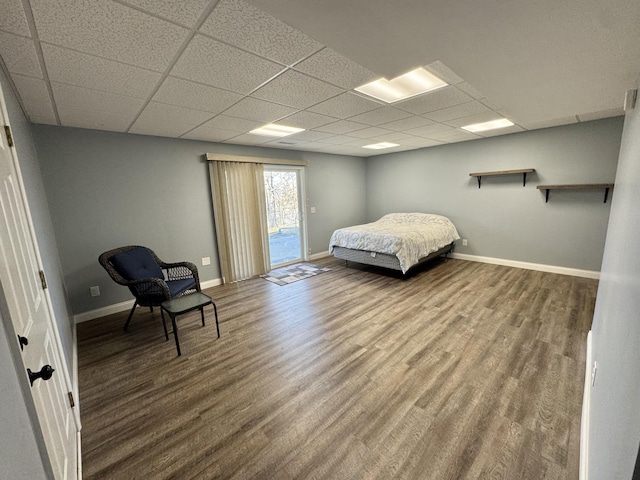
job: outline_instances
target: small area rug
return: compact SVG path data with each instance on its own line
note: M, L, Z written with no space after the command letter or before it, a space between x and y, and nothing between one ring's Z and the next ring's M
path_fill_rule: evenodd
M331 270L330 268L322 267L309 263L300 263L273 270L268 273L260 276L264 279L281 286L293 283L303 279L311 277Z

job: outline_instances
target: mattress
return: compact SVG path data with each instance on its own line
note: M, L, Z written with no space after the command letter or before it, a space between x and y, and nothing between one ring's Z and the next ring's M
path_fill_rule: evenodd
M375 222L339 229L334 232L330 240L329 251L333 254L336 247L358 251L371 255L383 254L397 257L400 269L404 274L422 259L454 242L460 238L454 225L448 218L440 215L421 213L392 213L384 216Z

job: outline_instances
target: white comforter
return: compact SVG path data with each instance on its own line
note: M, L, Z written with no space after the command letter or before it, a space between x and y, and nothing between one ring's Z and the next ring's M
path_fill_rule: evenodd
M403 274L421 259L460 238L454 225L448 218L440 215L420 213L392 213L384 216L376 222L339 229L334 232L330 240L329 251L333 253L333 247L338 246L353 249L397 255Z

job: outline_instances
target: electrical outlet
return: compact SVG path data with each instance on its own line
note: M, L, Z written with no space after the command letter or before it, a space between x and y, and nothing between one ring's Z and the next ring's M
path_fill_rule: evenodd
M311 214L315 214L316 212L316 207L312 206L311 208L310 206L310 212Z
M90 293L91 297L95 297L100 296L100 290L99 286L91 286L90 289Z
M462 246L468 246L468 242L467 239L463 239L462 242Z
M210 257L203 257L202 260L202 264L203 266L210 265Z

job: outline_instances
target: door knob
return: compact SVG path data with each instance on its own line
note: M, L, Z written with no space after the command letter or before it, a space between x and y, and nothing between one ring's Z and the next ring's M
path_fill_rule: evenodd
M28 345L28 339L29 338L18 335L18 338L21 350L22 352L24 349L24 347Z
M33 386L34 381L40 378L45 381L51 379L52 375L55 370L49 365L46 365L42 367L40 371L35 373L28 369L27 370L31 386Z

